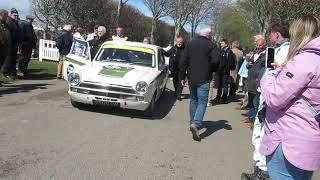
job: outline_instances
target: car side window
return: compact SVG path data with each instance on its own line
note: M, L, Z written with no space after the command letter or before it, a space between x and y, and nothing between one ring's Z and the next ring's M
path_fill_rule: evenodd
M75 38L71 48L70 53L71 54L73 54L80 57L85 58L88 60L91 60L90 54L90 50L88 42L82 40L76 39Z

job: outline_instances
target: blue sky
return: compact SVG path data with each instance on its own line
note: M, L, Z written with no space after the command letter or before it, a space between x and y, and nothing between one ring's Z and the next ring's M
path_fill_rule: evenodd
M31 5L30 1L32 0L0 0L0 8L3 8L9 11L13 7L15 7L19 12L21 19L25 19L26 15L27 15L31 13ZM149 10L144 4L142 0L129 0L128 3L130 5L136 8L145 15L147 16L151 16L151 12ZM168 23L171 24L173 24L173 22L171 18L170 17L166 17L161 20L163 20ZM82 0L78 0L80 1Z
M30 6L30 1L28 0L0 0L0 8L8 10L9 14L10 13L10 9L14 7L15 8L18 10L19 14L21 19L25 19L26 15L29 15L27 14L31 13Z

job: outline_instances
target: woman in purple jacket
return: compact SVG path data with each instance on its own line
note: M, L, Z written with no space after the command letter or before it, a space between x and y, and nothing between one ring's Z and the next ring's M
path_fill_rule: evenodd
M267 113L265 131L260 150L263 155L266 155L268 170L271 180L308 180L312 178L313 171L320 169L320 131L319 122L315 118L315 112L320 112L320 20L312 16L305 16L296 20L291 24L290 31L290 46L287 60L284 65L280 68L267 72L260 82L263 97L267 106Z

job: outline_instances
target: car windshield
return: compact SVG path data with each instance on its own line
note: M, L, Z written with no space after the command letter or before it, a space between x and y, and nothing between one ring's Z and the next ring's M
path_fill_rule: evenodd
M154 51L150 49L141 47L125 46L106 45L105 46L100 52L96 59L96 61L105 62L115 62L126 63L130 64L135 65L150 67L155 67L154 58Z

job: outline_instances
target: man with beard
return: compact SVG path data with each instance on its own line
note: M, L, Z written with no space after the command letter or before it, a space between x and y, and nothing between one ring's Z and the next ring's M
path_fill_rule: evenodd
M175 90L175 95L176 99L180 101L181 100L181 96L183 89L183 88L180 82L179 76L180 70L179 65L180 67L180 62L185 48L183 36L182 38L181 36L176 39L176 45L174 46L168 51L164 53L165 56L170 57L169 62L169 70L170 70L173 77L173 82Z
M11 45L9 48L9 52L7 57L4 63L3 68L3 72L4 76L8 78L9 80L13 80L17 73L16 70L16 61L18 48L21 42L21 30L19 25L18 22L19 15L17 10L14 8L11 9L10 17L7 18L6 22L8 27L10 31L11 37Z

